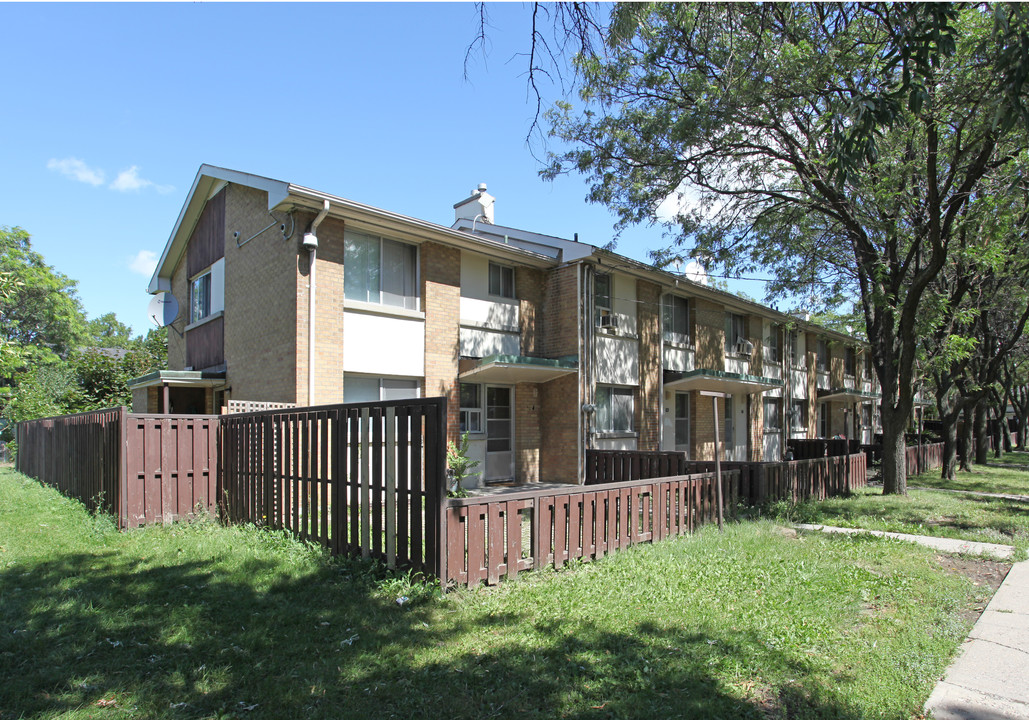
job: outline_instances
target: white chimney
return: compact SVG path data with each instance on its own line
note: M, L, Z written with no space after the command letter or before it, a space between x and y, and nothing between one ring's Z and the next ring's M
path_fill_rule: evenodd
M463 219L479 223L494 224L494 210L495 198L489 194L485 183L480 183L477 189L472 191L470 196L454 205L455 215L455 222Z

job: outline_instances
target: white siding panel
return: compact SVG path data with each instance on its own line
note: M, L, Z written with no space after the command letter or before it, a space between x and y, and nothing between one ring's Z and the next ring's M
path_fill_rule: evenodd
M596 337L597 359L597 371L596 382L602 384L625 385L638 385L639 379L639 359L638 344L635 339L618 338L599 335Z
M519 334L502 333L479 329L461 327L460 332L460 356L480 358L498 354L509 355L518 355L520 350L519 343Z
M479 325L498 330L507 330L517 332L519 328L519 305L513 302L498 302L465 297L460 298L460 314L462 323Z
M682 372L688 372L695 369L695 358L694 351L692 350L665 345L663 349L663 368L667 370Z
M390 375L416 377L424 377L424 321L420 320L353 312L344 312L343 372L367 373L382 376Z

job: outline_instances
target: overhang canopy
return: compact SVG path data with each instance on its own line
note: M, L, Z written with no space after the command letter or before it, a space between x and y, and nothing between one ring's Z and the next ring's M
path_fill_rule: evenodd
M550 359L510 355L493 355L481 359L476 366L460 374L460 379L465 382L510 384L523 383L544 383L557 378L577 372L577 361L569 359Z
M836 388L828 390L819 390L816 398L820 401L855 402L867 402L876 401L881 399L881 395L877 393L866 392L845 388Z
M165 385L183 387L219 387L225 384L225 371L182 371L160 370L128 381L128 386L132 388L153 386L160 387Z
M766 377L706 369L698 369L693 371L683 372L666 371L664 375L664 388L679 391L693 390L710 391L734 394L739 393L752 394L783 387L782 381Z

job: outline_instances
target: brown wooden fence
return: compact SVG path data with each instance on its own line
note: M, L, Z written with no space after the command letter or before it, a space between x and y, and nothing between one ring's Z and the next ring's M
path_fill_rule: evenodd
M749 463L721 462L722 470L740 470L736 495L741 501L752 505L783 498L797 502L809 499L819 499L848 493L867 484L867 461L865 453L773 463ZM657 452L588 450L586 454L586 485L591 486L600 482L622 482L696 473L710 473L715 471L715 463L711 461L689 461L682 452Z
M556 568L573 559L591 560L628 546L688 533L717 519L717 483L714 472L694 475L596 485L507 493L500 495L448 500L446 510L447 554L443 584L497 584L503 577L515 577L519 572L551 566ZM739 470L722 472L726 505L735 508Z
M905 451L906 475L911 476L930 470L943 468L943 442L934 444L924 444L920 446L908 446Z
M217 447L218 417L208 416L133 415L123 407L24 422L17 425L18 447L16 469L81 501L92 510L102 510L116 516L121 528L188 517L198 511L213 512L217 502Z
M233 522L249 522L289 531L328 548L332 553L379 558L391 566L406 566L441 577L445 575L444 535L446 402L443 397L259 412L222 417L223 516Z

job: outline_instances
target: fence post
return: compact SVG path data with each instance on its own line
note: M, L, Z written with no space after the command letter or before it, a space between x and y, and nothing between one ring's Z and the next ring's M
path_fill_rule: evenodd
M118 472L118 478L117 483L119 494L117 501L119 517L119 527L125 529L128 524L128 453L129 449L128 428L128 412L126 406L121 406L119 410L118 421L120 427L118 449L119 447Z
M447 536L446 483L447 398L443 396L435 406L435 416L429 436L435 457L425 464L432 481L433 493L436 534L432 550L434 554L433 562L435 573L440 579L443 588L448 583L446 542Z

